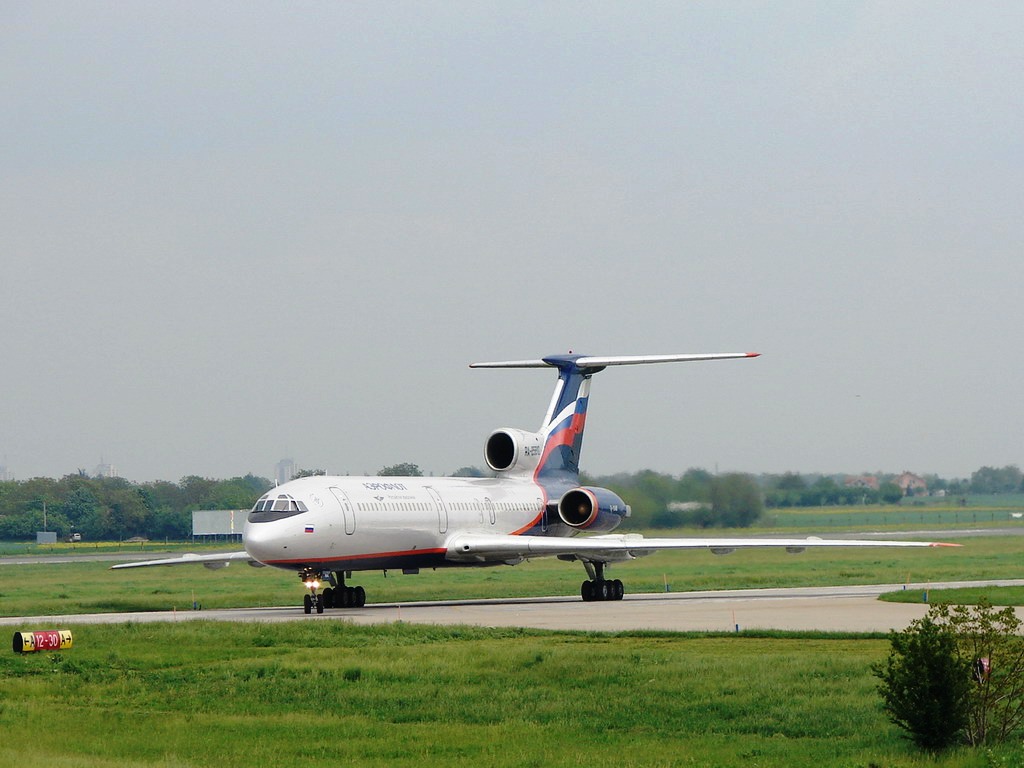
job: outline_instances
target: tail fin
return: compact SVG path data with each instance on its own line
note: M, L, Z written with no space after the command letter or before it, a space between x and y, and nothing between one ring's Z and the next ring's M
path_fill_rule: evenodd
M543 451L535 473L538 477L552 474L569 472L575 475L579 474L579 460L588 405L591 376L610 366L744 358L757 357L760 353L721 353L715 354L636 356L614 356L556 355L537 360L526 360L470 364L471 368L529 368L554 367L558 369L559 378L540 429L544 439Z

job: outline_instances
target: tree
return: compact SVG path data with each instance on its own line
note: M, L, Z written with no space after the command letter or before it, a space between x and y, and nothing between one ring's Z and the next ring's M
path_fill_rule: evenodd
M1021 623L1011 606L997 610L983 599L977 606L958 606L936 605L931 611L937 623L949 629L956 638L959 658L971 665L972 684L968 710L967 741L973 745L1007 740L1024 723L1024 639L1019 634Z
M881 681L878 690L882 696L884 709L893 723L906 731L919 747L931 750L942 750L960 741L968 723L970 687L970 663L959 657L955 635L949 627L935 622L930 613L923 618L915 621L904 631L890 634L891 650L885 663L876 665L872 671Z
M183 477L179 484L185 505L193 510L208 508L207 502L216 484L215 480L193 475Z
M422 477L423 474L418 465L411 463L401 463L385 467L378 472L378 476L393 476L416 477Z
M779 490L790 491L803 491L807 486L806 482L798 473L790 472L786 472L778 478L775 484L775 488Z
M752 476L738 473L730 473L713 478L710 492L712 513L718 525L729 527L748 527L763 514L763 502L760 489Z
M895 504L900 502L903 497L902 489L894 482L885 482L880 487L879 491L881 502L889 504Z
M710 502L710 489L715 476L706 470L698 468L689 468L682 476L676 486L674 500L685 502L689 501L704 502Z
M487 476L480 468L473 466L464 466L452 473L451 477L480 478Z
M985 466L971 474L970 489L972 493L987 494L1009 493L1020 490L1024 476L1019 468L1013 464L1000 468L996 468Z
M106 499L113 533L119 536L138 536L146 533L146 523L149 513L142 498L136 490L128 488L118 488L108 494Z
M191 514L184 511L175 511L165 507L153 510L147 530L147 535L152 538L179 539L185 539L192 534Z

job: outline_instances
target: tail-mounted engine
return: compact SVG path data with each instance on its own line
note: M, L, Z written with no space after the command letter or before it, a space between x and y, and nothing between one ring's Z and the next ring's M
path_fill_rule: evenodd
M494 431L488 438L485 445L485 459L488 466L494 471L503 472L514 470L522 472L530 472L537 467L543 451L543 435L512 428L503 428Z
M597 487L579 487L566 492L558 502L557 509L560 520L572 528L601 532L612 531L626 517L630 517L630 507L614 493L606 489Z

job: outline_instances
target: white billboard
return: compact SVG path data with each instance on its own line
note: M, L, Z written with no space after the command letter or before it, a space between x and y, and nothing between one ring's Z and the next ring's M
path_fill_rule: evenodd
M192 536L209 536L242 535L248 510L198 510L192 512Z

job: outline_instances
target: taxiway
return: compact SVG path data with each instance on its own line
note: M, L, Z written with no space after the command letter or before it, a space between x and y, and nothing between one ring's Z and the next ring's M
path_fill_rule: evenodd
M908 585L894 584L861 586L711 591L628 595L621 602L583 602L577 597L558 597L371 604L359 609L330 609L321 615L305 615L300 606L211 610L0 617L0 625L29 629L80 624L167 622L198 620L250 622L310 621L343 621L360 624L397 622L615 632L637 630L688 631L728 631L760 629L807 631L878 632L901 629L926 614L925 592L930 589L991 585L1022 586L1024 580L999 580ZM877 600L879 594L904 589L921 596L921 603L891 603ZM1024 609L1018 607L1017 614L1024 620Z

